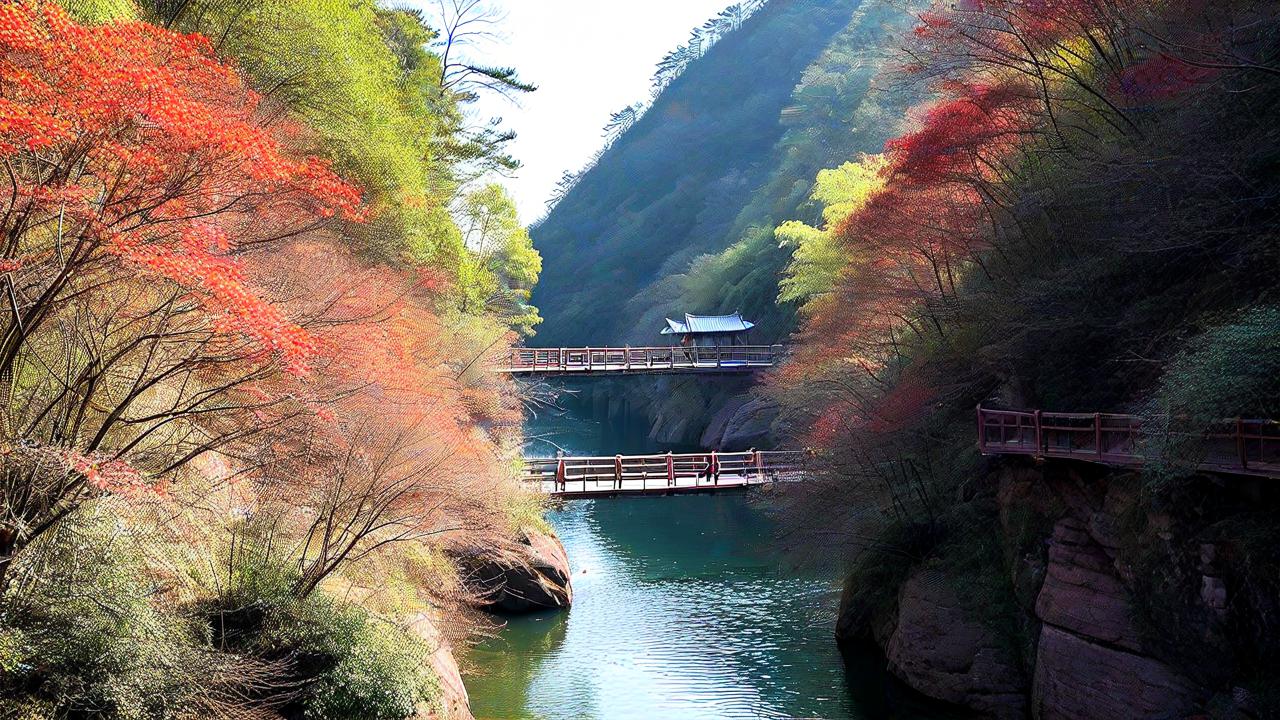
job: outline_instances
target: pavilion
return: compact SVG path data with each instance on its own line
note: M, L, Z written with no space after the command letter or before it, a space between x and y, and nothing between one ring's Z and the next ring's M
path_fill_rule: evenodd
M756 324L744 320L739 312L728 315L699 315L685 314L683 321L666 318L666 326L661 331L661 335L679 336L681 346L716 347L738 345L746 345L748 332Z

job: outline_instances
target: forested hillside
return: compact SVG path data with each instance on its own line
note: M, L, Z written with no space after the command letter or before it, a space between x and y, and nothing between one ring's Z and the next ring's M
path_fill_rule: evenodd
M546 268L534 299L547 319L538 339L545 344L655 343L662 314L740 309L766 319L760 336L783 337L788 329L788 310L775 311L776 271L784 259L772 237L772 220L791 216L806 199L816 170L854 151L876 151L893 126L872 107L857 111L877 64L869 46L879 46L895 13L878 1L861 10L856 0L822 3L774 0L729 34L667 86L648 112L625 132L532 232ZM714 260L701 256L718 254L746 238L732 254Z
M819 178L823 223L785 228L801 242L787 271L786 290L804 302L794 356L769 385L789 426L828 470L793 497L792 517L807 553L828 549L852 568L838 632L843 641L877 643L896 675L932 696L997 717L1277 717L1277 496L1266 472L1244 466L1268 455L1277 405L1276 204L1280 88L1274 4L1254 2L1063 2L1050 4L988 1L937 4L919 20L898 60L896 84L933 99L911 110L907 128L874 156L851 157ZM1072 445L1050 423L1028 438L1039 457L1088 446L1097 464L982 458L975 449L974 407L1076 411L1096 434ZM1264 438L1237 436L1229 451L1244 473L1214 473L1213 436L1243 425L1239 418L1261 418ZM1119 440L1103 429L1109 412L1138 416L1141 432ZM1105 458L1118 442L1143 461L1139 469ZM981 658L957 670L957 656Z
M449 82L449 68L428 45L437 35L422 15L366 0L340 3L280 0L247 3L104 0L33 1L0 4L0 151L9 179L0 207L6 308L0 329L0 713L5 718L383 718L453 712L446 637L461 641L472 626L460 611L472 597L453 561L457 555L510 551L540 519L537 504L514 482L510 459L519 443L521 403L512 385L484 371L487 355L508 346L537 319L526 301L540 264L502 189L472 182L483 167L513 164L494 135L469 131L461 118L472 91Z
M822 204L813 200L817 172L863 152L878 152L899 127L914 91L876 85L886 54L899 43L912 18L903 6L883 0L823 4L785 1L770 3L667 86L645 116L615 141L531 235L548 261L535 303L548 313L538 344L663 343L657 332L667 315L739 311L757 323L754 342L782 342L793 331L796 295L779 298L784 270L799 239L776 226L797 217L819 224ZM637 379L626 383L592 385L588 392L610 400L610 412L616 416L620 408L650 425L653 439L673 444L723 444L726 425L749 428L727 439L732 446L767 442L772 407L745 400L750 382L716 384Z

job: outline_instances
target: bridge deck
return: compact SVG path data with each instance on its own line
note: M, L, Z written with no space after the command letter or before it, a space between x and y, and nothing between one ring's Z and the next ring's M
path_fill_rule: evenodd
M708 453L542 458L525 458L523 481L540 492L560 498L582 498L633 495L663 495L742 490L750 487L800 479L805 453L780 451L750 451L735 453Z
M978 442L980 453L992 455L1021 455L1075 459L1113 466L1138 467L1146 461L1140 452L1141 418L1131 415L1099 413L1058 413L1022 410L992 410L978 407ZM1274 478L1280 478L1280 424L1273 420L1236 419L1224 422L1201 438L1202 461L1197 466L1204 471Z
M752 372L773 367L781 357L783 346L766 346L574 348L515 348L502 366L491 368L495 372L517 375L569 375L661 373L733 373Z

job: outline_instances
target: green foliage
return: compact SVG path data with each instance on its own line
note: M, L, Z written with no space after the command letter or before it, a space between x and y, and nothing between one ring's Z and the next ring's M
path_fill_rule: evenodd
M390 623L372 617L365 611L355 606L341 607L323 596L301 605L279 607L267 626L270 630L260 639L265 647L309 657L321 670L307 688L300 703L304 717L319 720L397 720L413 715L415 710L430 703L439 692L435 679L425 668L429 651L423 642Z
M8 594L0 600L0 718L94 717L115 720L150 720L226 716L257 704L278 706L285 715L320 720L400 720L429 705L438 695L438 684L425 662L431 650L423 640L355 605L340 603L318 592L300 601L292 592L297 572L267 563L261 554L238 547L229 575L213 588L214 595L190 604L181 603L154 579L154 564L140 549L149 540L114 523L111 515L88 509L65 521L24 555Z
M269 555L269 539L248 531L240 536L240 546L226 556L228 572L215 595L196 604L195 612L210 624L213 646L277 667L278 679L303 688L285 705L285 713L320 720L390 720L408 717L438 696L438 685L426 662L432 648L396 625L376 617L358 605L340 602L318 591L300 598L295 591L299 580L296 568L283 566Z
M126 720L174 717L191 708L206 686L202 673L215 671L221 663L202 641L198 626L180 615L159 610L150 598L156 589L140 571L140 562L133 540L105 518L84 512L68 520L24 554L24 564L15 571L22 581L13 583L0 608L0 717L96 717Z
M464 286L466 294L464 308L481 304L494 311L514 329L526 336L533 335L533 326L541 321L536 309L527 302L542 270L542 257L534 248L528 232L519 222L515 204L500 185L489 184L466 195L462 200L459 214L464 224L464 237L474 259L474 267L468 268L469 280Z
M137 7L132 0L66 0L63 4L70 13L79 21L83 23L103 23L115 20L135 19L138 15Z
M786 277L780 280L778 302L803 301L830 291L834 287L840 270L846 265L848 249L838 242L834 232L843 221L863 207L885 185L881 172L885 163L881 157L864 156L859 162L848 162L835 169L824 170L819 173L811 200L822 205L823 228L818 229L797 221L787 221L774 232L780 244L794 249L792 259L786 270Z

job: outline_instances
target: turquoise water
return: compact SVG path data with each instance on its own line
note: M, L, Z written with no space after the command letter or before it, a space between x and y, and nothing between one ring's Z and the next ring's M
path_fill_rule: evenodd
M874 662L850 684L832 636L839 591L832 580L798 570L775 550L775 524L761 500L745 494L717 495L572 501L549 515L571 559L575 597L571 610L512 619L499 636L476 649L469 658L475 669L466 679L475 715L482 720L504 718L709 720L723 718L872 718L888 716L875 700L884 696L882 680ZM596 425L546 418L528 428L575 452L613 452L599 445L607 433Z

